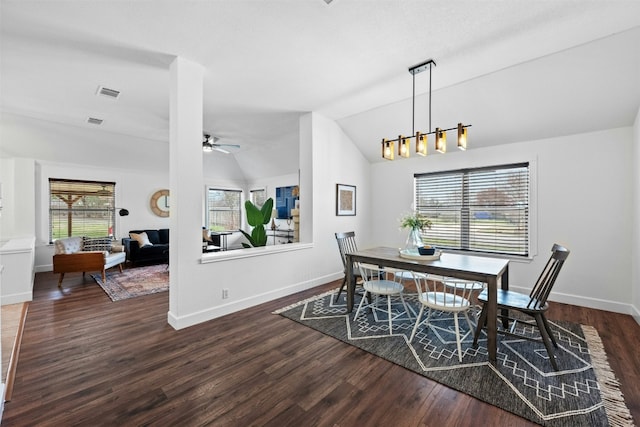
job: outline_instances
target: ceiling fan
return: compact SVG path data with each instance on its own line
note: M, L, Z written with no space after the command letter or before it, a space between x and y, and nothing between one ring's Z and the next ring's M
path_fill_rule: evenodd
M207 152L218 151L226 154L230 154L230 151L222 147L229 147L240 148L240 145L234 144L221 144L217 143L220 138L206 134L203 134L203 151Z

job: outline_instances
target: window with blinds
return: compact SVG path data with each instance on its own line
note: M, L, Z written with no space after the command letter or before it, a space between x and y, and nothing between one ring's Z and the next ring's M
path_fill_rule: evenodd
M250 198L251 202L259 208L261 208L264 204L267 198L266 195L266 190L264 189L253 189L255 190L250 190Z
M242 191L238 190L228 190L212 188L208 188L207 193L207 206L208 228L211 231L238 231L241 227L241 201Z
M50 242L60 238L75 236L98 237L113 236L115 232L114 228L115 222L115 183L107 182L70 180L49 178L49 198L50 202L49 217Z
M528 256L529 245L529 163L516 164L415 175L415 205L418 212L432 220L432 227L423 231L424 241L444 249L522 256Z

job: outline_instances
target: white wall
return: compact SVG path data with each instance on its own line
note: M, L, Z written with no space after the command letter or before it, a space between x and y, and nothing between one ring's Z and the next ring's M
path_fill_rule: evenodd
M512 262L510 270L512 288L530 289L549 256L552 244L557 242L566 246L572 251L554 288L550 300L626 313L631 313L631 231L634 220L631 214L631 186L633 166L632 157L633 136L631 127L543 140L531 141L462 152L436 153L424 158L415 158L373 164L372 169L373 202L376 207L372 211L373 233L376 237L375 243L397 247L403 244L407 232L398 229L398 218L411 207L413 190L413 174L441 170L535 160L537 178L533 183L537 194L536 209L531 213L534 217L534 238L537 242L537 255L529 262Z
M632 213L633 217L632 238L632 247L630 253L631 267L632 303L632 314L639 325L640 323L640 268L639 264L640 254L640 110L639 110L634 123L633 130L633 148L632 152L633 170L632 190L633 188L632 201Z
M35 176L35 163L32 159L20 158L11 159L0 159L0 183L2 183L2 196L3 208L0 212L0 241L8 240L13 238L34 237L36 195Z
M196 259L182 259L180 267L189 280L178 283L175 290L179 295L175 310L169 312L169 321L175 328L182 328L285 295L342 277L342 268L334 235L336 231L355 230L363 243L368 240L369 220L368 212L370 188L368 162L334 122L317 114L308 114L301 119L300 176L301 240L314 242L235 251L229 253L204 256L202 264ZM335 187L336 183L344 183L358 186L357 205L360 213L354 217L335 217ZM229 299L222 300L222 289L229 289ZM287 252L273 252L276 248Z

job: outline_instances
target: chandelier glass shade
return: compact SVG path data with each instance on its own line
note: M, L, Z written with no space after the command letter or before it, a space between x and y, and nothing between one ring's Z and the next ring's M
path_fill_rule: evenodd
M389 160L393 160L394 159L394 155L395 147L394 141L389 141L383 138L382 143L382 157Z
M436 64L434 60L430 59L422 63L409 68L409 72L413 75L413 87L412 110L413 114L412 121L413 127L411 136L406 137L400 134L397 139L382 139L382 158L389 160L394 160L395 141L398 143L398 157L410 158L411 148L411 139L415 139L415 151L417 155L423 156L427 156L428 152L428 135L434 135L435 146L435 150L441 153L446 153L447 145L446 147L447 131L457 130L457 145L460 150L466 150L468 133L467 128L472 126L459 123L456 127L445 129L438 128L434 131L431 130L431 70ZM424 133L415 131L415 75L429 69L429 132Z
M417 132L416 135L416 154L423 156L426 156L428 151L428 140L427 135Z

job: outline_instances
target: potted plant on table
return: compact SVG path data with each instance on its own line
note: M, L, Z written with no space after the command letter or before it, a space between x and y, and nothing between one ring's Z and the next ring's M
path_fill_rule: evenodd
M402 216L400 223L402 229L410 229L405 246L405 250L410 251L417 251L418 248L424 246L422 239L421 232L425 229L430 229L433 223L425 216L415 211Z

